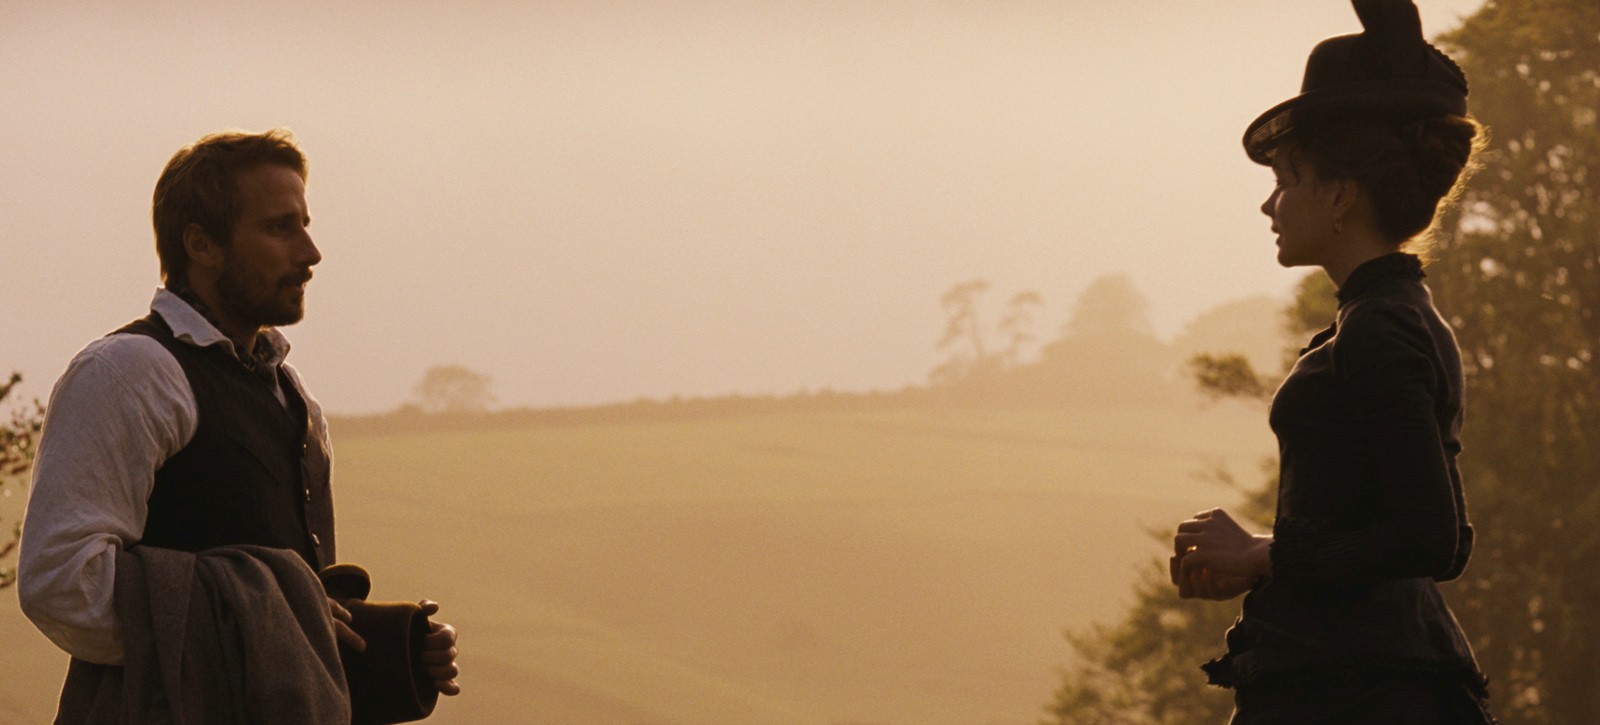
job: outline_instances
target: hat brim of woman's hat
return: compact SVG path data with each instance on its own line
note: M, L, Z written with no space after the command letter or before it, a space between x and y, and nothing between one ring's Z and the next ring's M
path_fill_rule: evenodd
M1308 91L1276 105L1261 114L1248 126L1243 138L1244 149L1251 160L1261 165L1271 165L1270 153L1304 118L1325 116L1330 119L1367 119L1383 121L1405 121L1466 114L1465 99L1460 90L1431 80L1417 79L1393 79L1377 82L1365 82Z

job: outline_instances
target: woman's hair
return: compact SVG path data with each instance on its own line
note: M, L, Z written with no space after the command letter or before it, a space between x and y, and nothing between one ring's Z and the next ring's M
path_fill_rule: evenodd
M241 212L235 175L262 165L273 164L289 168L305 179L307 174L306 159L286 129L274 129L260 134L225 132L208 135L179 151L170 159L157 182L153 196L152 217L162 278L168 288L177 289L187 286L188 255L183 243L183 231L191 224L196 224L224 246L231 244L233 228Z
M1377 231L1386 239L1424 256L1431 245L1431 231L1438 215L1454 201L1466 179L1477 169L1475 155L1485 144L1484 128L1472 117L1448 116L1403 121L1306 113L1295 119L1287 132L1277 139L1269 153L1290 152L1294 159L1308 163L1321 178L1354 180L1364 186L1372 199Z

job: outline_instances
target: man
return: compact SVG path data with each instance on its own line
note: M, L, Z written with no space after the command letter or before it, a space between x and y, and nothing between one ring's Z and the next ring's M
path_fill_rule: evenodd
M322 410L284 359L290 347L276 326L293 324L303 317L305 288L321 256L308 232L305 158L285 130L257 134L225 133L210 135L172 156L156 185L152 216L164 288L157 289L150 315L88 345L75 357L53 391L35 465L34 482L21 545L18 588L22 609L45 635L73 657L67 690L82 671L101 676L123 664L130 633L121 631L128 607L117 565L132 569L127 551L153 548L190 552L251 545L290 552L315 571L335 563L328 438ZM455 630L430 621L421 656L428 677L441 694L456 695ZM317 609L326 604L339 642L357 651L366 647L341 603L325 596L312 578ZM423 615L436 613L438 605L423 601ZM62 713L75 706L63 692Z

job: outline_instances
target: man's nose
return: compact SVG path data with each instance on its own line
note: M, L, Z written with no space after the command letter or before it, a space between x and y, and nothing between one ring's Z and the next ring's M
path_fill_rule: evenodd
M308 267L318 264L322 259L320 251L309 232L303 232L299 258L297 261Z

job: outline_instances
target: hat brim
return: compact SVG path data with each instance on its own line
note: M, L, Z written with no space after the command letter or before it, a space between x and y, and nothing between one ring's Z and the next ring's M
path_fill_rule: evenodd
M1431 80L1415 79L1394 79L1318 89L1303 93L1276 105L1261 114L1248 126L1243 138L1244 149L1251 160L1261 165L1270 165L1270 151L1287 136L1302 119L1309 117L1350 118L1395 121L1404 121L1467 114L1466 101L1460 90Z
M410 602L377 602L354 600L345 604L352 617L350 625L365 641L367 647L359 652L341 641L340 649L351 697L353 725L381 725L414 721L428 717L435 708L439 693L425 673L420 657L430 630L429 621L418 604Z

